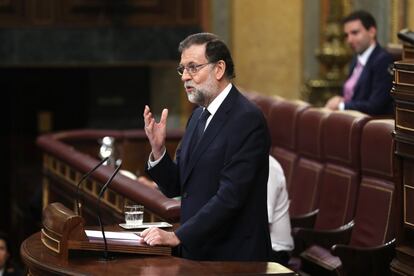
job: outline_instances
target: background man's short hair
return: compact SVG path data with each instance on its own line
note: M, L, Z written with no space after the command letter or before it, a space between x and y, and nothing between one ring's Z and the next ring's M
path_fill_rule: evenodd
M377 28L375 18L368 12L363 10L359 10L351 13L342 20L343 25L344 24L347 23L351 21L360 20L365 29L369 29L372 27Z

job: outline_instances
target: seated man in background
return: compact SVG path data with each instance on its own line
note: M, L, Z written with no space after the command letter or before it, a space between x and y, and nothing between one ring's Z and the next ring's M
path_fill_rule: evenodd
M289 201L284 173L279 163L271 156L269 156L269 175L267 187L267 202L269 225L270 234L272 246L271 261L279 263L285 266L287 266L290 257L290 253L294 247L294 243L291 234L291 227L289 213Z
M343 24L346 41L354 51L355 55L351 62L350 73L343 87L343 96L334 96L326 103L325 107L334 110L341 110L348 109L357 110L364 113L372 115L389 115L393 113L393 101L390 92L392 85L392 74L391 67L393 63L393 59L391 55L378 44L376 36L377 32L376 22L372 15L365 11L357 11L352 13L343 19Z

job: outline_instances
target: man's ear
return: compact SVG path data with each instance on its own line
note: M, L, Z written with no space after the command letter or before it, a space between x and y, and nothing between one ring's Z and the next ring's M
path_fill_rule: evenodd
M221 60L216 63L215 71L215 75L217 80L221 80L223 77L226 69L226 65L224 61L222 60Z
M376 39L377 29L375 27L371 26L368 30L368 32L371 38L374 40Z

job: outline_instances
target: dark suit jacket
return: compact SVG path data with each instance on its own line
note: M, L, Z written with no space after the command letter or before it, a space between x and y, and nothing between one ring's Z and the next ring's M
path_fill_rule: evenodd
M360 111L372 115L384 115L393 113L393 100L390 94L390 91L392 87L392 76L389 69L393 62L392 56L387 52L378 44L377 44L367 61L367 62L355 87L354 94L350 102L345 103L345 109L351 109ZM351 73L356 64L357 59L355 56L351 63Z
M202 112L202 108L196 108L189 120L188 126L177 154L174 163L167 153L160 162L148 172L164 193L170 197L181 196L181 225L175 232L181 242L181 257L200 260L214 260L267 261L271 246L268 225L266 201L268 170L268 157L270 145L270 138L264 117L260 110L251 103L233 86L230 92L213 117L195 151L190 156L188 149L190 141L197 119Z

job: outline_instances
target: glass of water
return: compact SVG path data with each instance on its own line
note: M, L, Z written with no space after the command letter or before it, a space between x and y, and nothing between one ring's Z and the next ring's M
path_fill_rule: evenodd
M125 221L127 226L134 226L141 225L143 222L144 207L141 205L133 204L129 204L124 206Z

